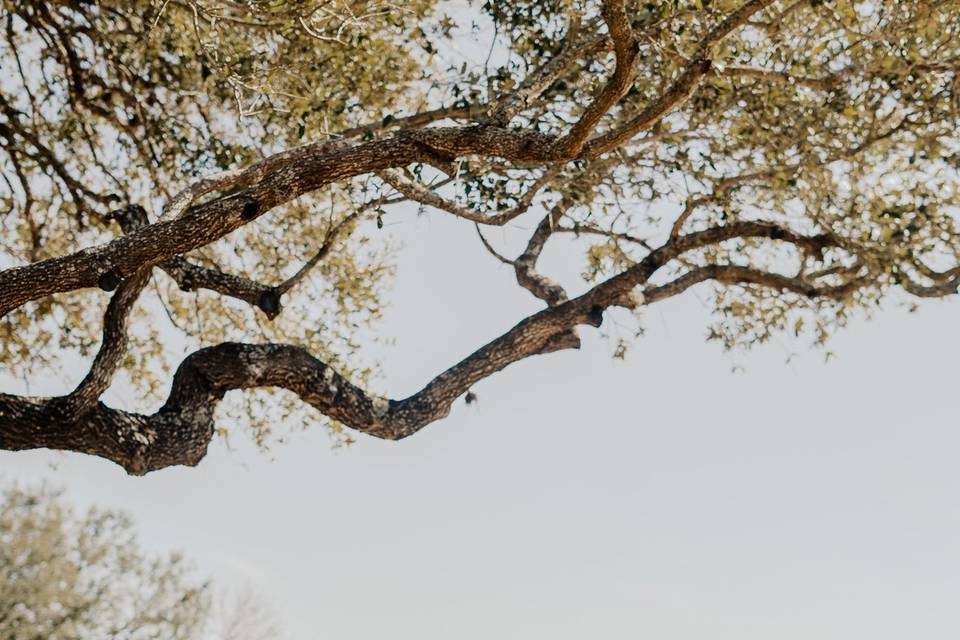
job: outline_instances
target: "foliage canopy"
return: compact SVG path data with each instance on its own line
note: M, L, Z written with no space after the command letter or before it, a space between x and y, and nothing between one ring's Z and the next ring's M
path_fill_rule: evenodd
M560 0L473 4L428 1L312 0L301 2L194 0L20 3L4 0L0 116L0 196L4 208L0 281L2 360L14 373L34 373L66 349L94 358L91 370L72 392L52 399L0 395L0 448L65 448L107 457L135 473L200 461L214 431L213 408L228 389L284 388L340 425L383 438L403 438L444 415L475 382L525 357L579 346L578 325L600 325L608 308L633 312L709 281L717 314L709 335L730 348L766 341L774 332L808 333L819 343L858 310L872 310L890 296L897 300L954 295L960 283L960 243L957 235L960 91L960 3L955 0ZM406 212L409 201L460 218L480 231L477 247L508 265L545 307L446 371L408 399L388 400L362 389L368 369L357 355L359 327L381 315L380 290L390 269L382 217ZM170 394L156 413L124 413L96 402L121 369L157 387L177 368ZM545 243L562 234L583 261L586 286L553 280L536 268ZM508 258L482 235L484 228L529 220L521 254ZM175 363L155 327L165 317L197 351ZM101 326L87 321L95 287L113 292ZM247 416L271 415L277 405L260 401Z
M138 545L130 520L121 513L96 509L80 516L56 493L47 489L31 490L12 488L0 495L0 637L11 640L42 638L49 640L99 639L124 640L187 640L198 637L207 619L209 605L206 585L192 581L181 557L149 558Z

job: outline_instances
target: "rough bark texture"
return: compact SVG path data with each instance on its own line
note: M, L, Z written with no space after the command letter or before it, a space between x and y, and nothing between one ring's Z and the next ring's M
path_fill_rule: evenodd
M440 109L346 130L338 140L308 144L266 158L246 169L204 177L170 199L159 219L151 224L143 208L132 204L113 213L124 233L112 241L71 254L0 271L0 316L45 296L95 287L115 292L103 319L103 339L89 373L74 391L62 397L42 398L0 394L0 450L46 448L82 452L114 461L132 474L143 474L174 465L195 465L203 458L214 434L214 409L228 391L267 387L286 389L323 414L358 431L383 439L400 440L448 414L453 402L481 380L526 357L580 347L579 325L601 326L606 309L652 304L706 281L785 292L808 299L844 300L883 277L833 232L799 233L780 223L737 220L694 227L691 214L746 184L796 174L799 164L744 173L714 181L711 194L691 195L662 246L654 247L636 237L591 226L563 227L560 222L577 201L566 194L551 203L520 255L508 260L481 239L497 258L512 267L518 284L547 305L441 373L410 397L396 400L370 394L300 347L290 345L225 343L195 351L180 364L163 407L149 415L119 411L99 401L124 357L129 314L156 267L166 272L185 290L203 288L244 301L273 318L283 311L280 297L331 251L342 226L353 224L356 214L331 231L313 258L294 276L273 286L196 264L183 255L214 242L276 208L332 183L363 175L377 176L408 199L481 225L504 225L529 210L562 169L573 162L608 176L620 163L638 160L622 147L645 131L653 142L663 118L689 102L710 77L741 76L764 82L795 83L797 78L774 71L744 67L714 68L713 55L722 40L749 22L770 30L791 8L763 23L756 18L777 3L772 0L748 0L712 25L673 76L665 77L660 93L600 133L596 131L634 86L643 32L632 24L624 0L606 0L602 6L603 28L581 35L538 69L531 69L515 90L486 103ZM454 180L461 160L473 157L506 161L507 166L530 168L537 178L513 206L489 215L450 202L404 170L415 162L439 168ZM642 246L646 253L576 298L536 268L545 245L556 232L597 235ZM557 135L510 126L580 61L613 51L613 69L579 117ZM710 258L727 241L789 245L804 261L793 276ZM940 296L955 293L960 282L960 269L936 271L919 262L912 267L931 284L919 284L903 271L890 276L915 296ZM857 153L912 123L906 117L896 126L881 128L855 148L839 151L836 157ZM798 79L810 90L829 91L839 75ZM804 273L807 262L820 263L828 250L845 258L818 272ZM0 135L13 139L10 126L0 123ZM69 179L69 187L79 194L85 186ZM440 125L441 121L460 119L470 124Z

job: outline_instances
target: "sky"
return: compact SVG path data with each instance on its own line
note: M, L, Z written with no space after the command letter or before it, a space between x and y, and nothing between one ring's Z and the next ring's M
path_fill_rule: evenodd
M960 628L960 474L955 363L960 361L957 300L926 302L913 314L894 306L868 322L857 320L830 343L834 359L786 336L735 359L704 339L710 314L703 287L647 310L645 330L624 363L611 357L615 342L583 326L583 349L534 357L475 386L479 402L469 407L459 400L450 417L401 442L384 442L361 435L351 447L333 450L322 428L297 433L265 455L241 438L217 443L196 469L173 468L135 479L110 462L74 454L43 452L0 453L0 477L10 481L52 480L77 504L121 508L132 513L145 546L153 551L180 550L223 583L252 585L269 600L292 640L393 638L421 640L506 638L712 640L955 639ZM400 398L535 309L538 303L515 283L509 270L479 249L473 227L438 213L420 215L410 210L389 216L384 230L403 243L392 301L379 331L396 342L367 351L383 363L382 389ZM542 261L548 274L576 271L563 240L551 241ZM34 393L63 392L59 382L33 381Z

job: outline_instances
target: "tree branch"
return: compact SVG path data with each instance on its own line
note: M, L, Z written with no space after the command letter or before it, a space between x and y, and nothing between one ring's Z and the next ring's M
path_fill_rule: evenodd
M0 271L0 317L26 302L52 294L94 286L105 272L113 271L122 277L144 267L156 265L215 241L270 210L329 183L355 176L421 161L426 162L437 156L452 158L474 154L501 157L509 160L547 162L554 159L551 149L552 137L533 132L523 132L488 126L474 127L446 127L400 132L392 138L339 148L335 143L315 143L271 156L245 170L240 180L249 185L239 191L188 209L178 218L152 224L108 243L66 256Z
M518 88L492 105L489 112L491 120L505 126L515 117L526 109L555 81L563 75L571 64L579 59L586 58L608 50L613 46L609 36L605 35L591 39L552 58L537 71L525 78Z
M802 236L768 223L744 222L693 233L670 240L629 269L597 285L577 298L559 302L525 319L432 380L416 394L402 400L389 400L363 391L299 347L284 345L250 345L226 343L197 351L183 362L175 375L170 395L162 408L152 415L123 412L98 404L82 416L67 416L58 410L62 398L40 399L0 394L0 449L15 450L43 447L65 449L97 455L121 464L129 473L140 474L177 464L195 465L204 455L214 432L213 421L214 408L228 390L278 386L298 394L301 399L329 417L377 438L396 439L407 437L433 421L445 417L454 401L479 381L515 362L537 354L580 346L573 329L580 324L600 325L604 308L615 305L635 307L634 288L647 282L652 274L681 253L735 237L767 237L814 249L836 242L827 236ZM741 267L713 267L685 279L690 284L710 277L726 283L750 282L796 290L807 295L833 295L832 290L812 288L784 276L760 274ZM534 254L543 246L539 234L531 243Z
M601 10L601 14L606 24L616 57L616 64L614 73L571 130L556 143L557 152L562 156L573 158L579 154L584 144L599 121L629 90L634 78L634 65L638 52L638 46L626 14L625 0L605 0Z
M751 284L794 293L810 298L844 299L867 281L862 278L855 278L841 285L819 286L802 279L740 266L713 264L693 269L667 284L645 289L643 295L646 304L651 304L679 294L694 285L710 280L729 285L740 285Z
M591 158L622 145L641 132L650 128L665 116L690 98L712 66L710 55L717 44L733 31L747 22L752 16L773 4L777 0L750 0L730 15L704 38L692 60L669 89L621 127L593 139L586 143L579 156Z
M548 171L534 182L520 198L515 206L493 215L476 212L446 199L397 170L389 169L378 172L378 176L408 199L442 210L460 218L488 226L502 226L523 214L530 208L536 195L556 176L556 171Z
M272 286L247 278L198 265L181 256L177 256L157 265L173 279L183 291L191 291L199 289L207 289L244 302L261 309L271 319L277 316L281 310L279 299ZM124 233L130 234L150 224L146 212L140 205L129 205L111 213L109 217L117 221Z
M566 301L568 297L562 286L551 279L544 276L536 271L536 264L547 241L558 224L569 203L562 200L541 220L531 237L523 253L513 261L517 282L538 298L544 301L550 306L555 306Z
M126 353L128 344L127 332L129 317L132 308L150 279L150 268L136 272L130 279L121 283L109 303L104 315L101 345L88 373L75 389L64 398L60 407L64 415L79 416L90 410L108 388Z
M359 217L363 211L356 211L343 219L328 231L320 248L296 273L278 285L274 289L278 295L284 294L301 281L310 271L317 264L327 256L341 236L345 233L349 234L349 229Z

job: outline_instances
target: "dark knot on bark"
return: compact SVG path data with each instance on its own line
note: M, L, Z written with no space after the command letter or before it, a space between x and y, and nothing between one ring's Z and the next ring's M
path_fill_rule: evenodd
M260 205L256 200L250 199L244 203L241 213L241 218L247 221L252 220L257 217L260 210Z
M112 269L101 274L98 279L98 287L105 291L113 291L119 286L121 279L119 275L116 271Z
M598 328L602 325L604 308L599 305L593 305L588 312L587 323Z
M261 293L257 301L257 306L271 319L277 316L281 309L281 305L280 294L274 289L269 289Z

